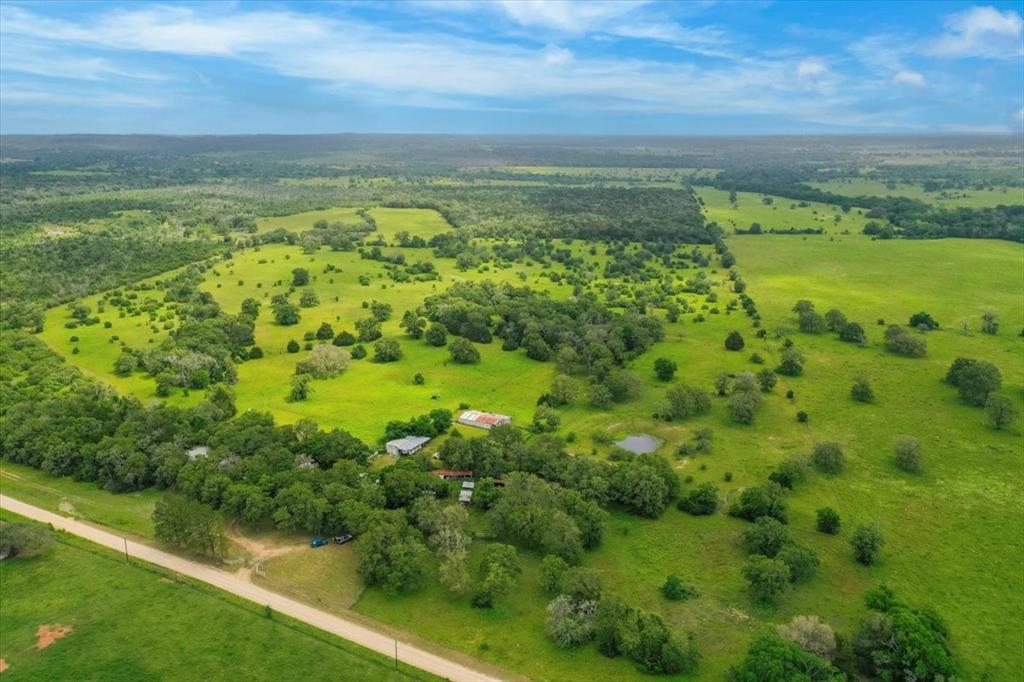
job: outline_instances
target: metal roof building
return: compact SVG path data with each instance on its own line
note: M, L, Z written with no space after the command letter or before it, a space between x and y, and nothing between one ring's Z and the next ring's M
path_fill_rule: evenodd
M457 419L458 423L479 428L490 429L496 426L507 425L511 423L511 417L504 415L473 410L466 410Z
M388 454L398 456L414 454L423 448L424 445L430 441L430 438L418 436L408 436L393 440L386 443L386 450Z

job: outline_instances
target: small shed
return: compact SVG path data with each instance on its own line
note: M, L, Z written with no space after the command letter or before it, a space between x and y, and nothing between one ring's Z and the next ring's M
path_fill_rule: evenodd
M475 483L472 481L463 481L459 495L459 502L465 504L471 503L475 487Z
M660 447L663 441L656 437L645 434L640 434L636 435L631 435L621 440L614 443L615 446L636 454L648 454L652 453Z
M186 457L190 460L194 460L198 457L206 456L209 453L210 449L208 446L200 445L201 446L196 446L189 449L185 452Z
M430 440L430 438L418 436L408 436L386 442L386 450L389 455L400 456L414 454L423 448Z
M488 430L496 426L507 425L511 423L511 417L504 415L474 410L466 410L457 419L458 423L478 428L482 428Z

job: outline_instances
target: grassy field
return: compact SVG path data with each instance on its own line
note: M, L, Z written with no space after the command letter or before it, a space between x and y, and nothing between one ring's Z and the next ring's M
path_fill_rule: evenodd
M787 594L775 610L752 604L740 575L742 522L724 515L696 519L671 509L655 521L614 514L601 549L586 555L585 564L601 570L607 589L662 615L678 630L693 632L705 657L696 680L720 680L757 631L800 614L817 614L848 636L862 615L862 592L884 580L909 602L934 607L951 626L955 648L971 679L988 669L995 679L1009 679L1024 666L1020 613L1024 608L1020 579L1024 526L1020 422L1004 433L986 426L982 410L963 405L940 378L958 355L990 360L1003 371L1003 392L1021 404L1024 392L1022 245L981 240L875 241L841 231L859 232L864 218L852 210L836 225L833 207L792 208L784 198L766 207L757 195L741 193L735 210L724 194L701 190L709 217L725 226L728 214L740 227L826 227L827 236L732 236L728 242L770 336L761 341L743 313L726 313L724 272L712 274L723 311L697 324L691 314L665 326L667 338L632 364L644 383L639 397L608 412L577 404L561 409L563 434L575 434L570 448L581 456L605 456L605 438L645 432L662 437L667 458L700 427L715 429L714 454L673 460L681 477L717 483L726 499L763 480L777 463L828 439L843 444L848 471L834 478L814 475L789 497L792 537L817 551L823 563L816 577ZM379 264L349 252L302 255L298 248L279 245L240 253L203 284L227 310L237 310L245 296L270 297L295 266L309 267L322 305L306 310L298 327L277 327L265 307L255 334L267 357L239 366L238 407L270 410L285 423L310 415L326 426L339 425L372 442L386 421L464 403L510 414L519 425L529 420L537 396L547 388L555 367L483 344L480 366L447 364L448 353L402 336L396 322L402 312L457 280L507 279L568 296L570 288L552 284L537 264L517 263L507 270L458 271L450 260L434 259L444 281L394 285ZM592 646L568 652L555 649L542 631L546 598L536 586L539 557L523 553L524 575L514 597L492 610L473 609L466 597L452 597L434 581L419 593L399 597L360 587L348 553L338 561L326 554L275 558L265 563L268 584L326 608L343 609L352 601L357 612L541 680L617 680L645 678L626 661L604 659ZM715 398L711 414L694 421L667 423L652 419L668 385L653 380L654 359L665 356L679 363L677 380L709 389L720 372L758 371L748 358L757 351L774 367L782 347L774 331L788 334L808 357L805 376L781 379L749 428L730 423L723 398ZM343 376L316 384L313 399L295 406L283 399L297 356L284 353L285 343L327 320L339 331L367 314L360 305L371 298L392 303L396 317L384 325L385 336L400 339L406 357L390 365L355 360ZM137 348L161 336L130 319L74 330L81 340L73 345L62 323L67 311L50 310L43 339L75 363L144 399L152 399L152 380L112 376L117 347L106 339L113 332ZM799 334L790 307L799 298L813 299L822 313L834 306L866 327L870 343L864 349L840 342L832 335ZM928 355L920 360L896 357L883 350L880 320L901 323L922 309L940 320L943 329L927 334ZM869 520L879 523L887 541L881 563L868 569L853 562L848 542L853 527ZM917 477L901 472L891 463L893 440L897 435L913 435L924 445L925 471ZM681 604L665 602L656 589L670 572L679 574L698 589L701 597ZM814 511L825 504L840 511L845 529L837 538L814 532ZM849 399L850 386L860 374L870 378L879 401L869 406ZM996 312L1003 329L996 337L978 333L981 313ZM741 330L748 344L740 353L725 351L722 342L731 330ZM411 384L416 371L427 376L424 387ZM410 261L428 257L424 251L406 251ZM811 414L806 425L795 421L800 409ZM369 288L358 284L361 273L373 277ZM342 271L324 273L327 263Z
M450 226L438 212L427 209L374 207L369 212L377 222L378 230L372 237L379 235L390 242L397 232L404 230L428 240L433 236L451 230ZM258 218L256 222L259 233L281 228L299 232L312 229L314 224L319 221L350 223L362 223L363 219L358 213L359 207L339 207L327 209L311 211L284 216Z
M76 481L70 478L54 478L36 469L3 461L0 465L0 492L4 494L47 510L86 519L92 522L145 538L153 538L152 516L153 510L162 493L154 489L148 489L138 492L113 495L99 488L96 484Z
M901 196L915 199L946 208L968 207L973 208L993 207L999 205L1017 205L1024 204L1024 187L999 187L992 189L969 189L926 192L922 185L906 183L895 184L891 189L882 181L863 178L847 178L808 184L833 193L848 196Z
M369 442L378 439L387 420L402 419L440 407L455 409L461 403L509 414L519 423L531 419L539 386L547 386L554 373L553 364L532 362L522 353L501 352L499 344L480 345L482 363L468 366L451 363L447 350L408 338L398 325L402 312L419 305L426 296L443 291L454 281L491 280L521 282L568 297L572 287L539 276L546 270L536 263L520 263L499 272L491 266L460 273L451 259L432 259L427 250L404 249L409 262L434 260L443 280L395 284L379 262L361 259L358 253L322 251L306 256L296 246L272 245L239 253L233 260L210 271L204 284L226 311L239 310L242 300L253 295L265 301L285 289L295 267L306 267L312 274L311 286L322 302L317 308L303 309L301 323L291 327L276 326L266 304L256 326L256 340L266 357L239 365L239 382L236 388L238 409L270 410L283 424L312 416L323 426L343 426ZM292 338L302 343L303 332L316 330L323 321L332 324L336 332L354 329L354 321L369 316L361 303L375 299L393 305L395 316L381 327L386 337L399 339L405 356L398 363L376 364L370 360L354 361L340 378L315 382L312 398L300 404L285 400L295 364L304 354L288 354L285 347ZM126 377L115 375L112 368L121 351L112 336L134 348L145 348L162 340L167 332L142 317L119 318L111 309L99 314L104 324L66 330L67 308L50 309L42 339L83 370L146 402L156 400L154 380L139 373ZM389 209L381 229L404 229L419 235L432 229L430 220L402 209ZM195 403L202 395L177 392L167 401L178 405ZM96 311L99 307L99 295L83 300ZM427 377L424 385L412 384L416 372ZM372 276L370 287L358 284L360 275ZM163 292L156 290L142 293L159 301ZM339 270L324 274L328 264ZM555 264L549 271L559 272L563 267Z
M800 202L783 197L771 197L772 203L768 206L761 201L764 195L738 191L736 205L729 203L729 192L708 187L696 187L695 192L702 201L707 220L715 222L727 232L732 232L734 228L749 229L754 222L759 223L764 230L793 228L800 229L821 229L830 234L848 231L860 234L866 221L861 209L854 208L846 214L837 206L813 202Z
M63 536L42 557L0 561L4 598L0 607L0 656L8 667L3 674L4 681L35 680L95 680L135 682L163 680L258 680L309 679L386 680L437 679L404 665L396 671L391 660L282 616L266 617L261 608L216 590L138 563L126 565L121 556L72 537ZM43 649L36 648L36 631L41 625L70 625L70 633ZM4 520L18 520L5 512Z

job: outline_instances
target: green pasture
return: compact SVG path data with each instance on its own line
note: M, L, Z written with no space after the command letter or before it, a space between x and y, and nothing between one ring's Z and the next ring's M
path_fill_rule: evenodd
M398 670L391 660L277 614L269 619L261 607L144 564L126 565L121 555L63 534L43 556L29 559L16 558L0 562L0 576L4 597L0 605L0 656L8 667L2 675L6 682L25 680L219 680L238 679L276 681L286 679L330 680L341 674L349 681L437 679L403 664ZM72 632L43 649L36 649L36 631L42 625L71 625ZM21 520L4 512L6 521Z
M711 415L684 423L662 424L649 418L663 389L651 380L638 400L605 413L578 406L564 410L566 429L608 431L616 436L645 431L668 439L661 452L670 458L676 445L701 426L715 429L715 453L675 461L680 476L717 483L727 501L747 486L763 482L775 465L791 455L807 455L815 441L840 441L847 455L847 471L833 479L815 473L789 497L791 537L817 551L823 564L810 583L795 587L774 610L752 605L739 572L744 557L738 540L746 524L722 514L698 519L671 509L655 522L615 513L601 548L587 555L584 563L602 571L606 586L645 608L658 611L677 628L694 632L706 657L696 680L721 680L729 664L761 628L812 612L849 636L864 613L862 593L882 581L912 603L934 607L952 627L955 647L971 678L988 669L995 679L1009 679L1024 663L1020 649L1011 644L1024 636L1017 614L1024 606L1019 580L1023 534L1020 428L998 433L985 424L983 410L962 405L940 378L957 354L992 360L1004 371L1004 393L1020 400L1023 386L1020 246L997 242L871 242L867 238L736 237L730 242L769 330L786 329L808 358L805 376L780 381L750 428L729 423L724 400L716 397ZM356 606L356 610L496 661L515 661L508 665L538 679L641 679L642 675L600 656L592 647L566 653L552 648L541 630L545 601L531 581L540 557L524 554L525 575L514 599L492 611L479 611L435 586L410 596L392 597L368 588ZM718 371L760 370L747 359L754 350L776 362L780 343L755 340L744 318L720 316L670 326L670 337L636 363L635 370L647 379L654 357L671 357L680 364L678 380L709 387ZM868 324L869 347L851 347L829 335L811 336L792 331L791 303L801 297L814 298L823 311L834 305ZM925 308L950 327L928 335L929 356L919 360L895 357L881 349L878 316L897 321ZM881 563L869 569L853 562L848 542L853 528L864 522L878 522L887 540ZM924 444L925 472L918 476L903 473L891 463L895 436L912 435ZM681 605L665 602L656 589L670 572L684 576L702 595ZM1000 336L962 335L956 323L993 309L1006 325ZM814 510L827 504L841 512L844 528L836 538L814 531ZM849 398L849 388L858 375L868 375L879 398L875 405L860 404ZM742 329L749 344L740 354L727 351L720 344L729 328ZM795 421L798 409L811 414L808 424ZM578 443L580 456L589 456L588 444ZM446 603L445 619L432 617ZM891 254L871 251L893 245Z
M846 196L902 196L946 208L966 207L971 208L985 208L1000 205L1017 205L1024 204L1024 187L998 187L990 189L955 189L926 192L921 184L897 183L890 189L885 182L866 178L844 178L808 184L829 192Z
M802 202L779 196L771 196L772 204L765 204L762 200L766 195L747 192L737 192L736 206L729 202L729 192L708 187L696 187L695 192L703 202L704 213L709 222L715 222L727 232L731 232L736 228L748 230L753 222L759 223L766 232L769 228L823 229L828 235L847 231L860 233L867 220L863 215L862 209L854 208L845 213L837 206L815 202Z
M55 478L37 469L4 461L0 463L0 493L53 512L85 519L91 522L146 538L153 538L152 516L153 510L162 493L152 488L137 492L114 495L103 490L94 483L75 481L69 477Z
M733 295L722 271L710 274L719 300L699 323L691 313L666 326L666 338L632 364L643 385L636 400L601 411L578 402L561 410L561 435L572 436L569 448L579 456L606 456L605 440L638 432L660 436L682 479L716 482L727 501L745 487L761 483L778 463L793 455L807 455L816 441L837 440L846 452L847 470L833 479L813 473L789 498L791 537L817 551L823 564L815 578L789 592L774 610L753 605L743 585L739 537L747 524L724 515L694 518L669 508L658 521L613 514L602 546L584 559L602 573L607 589L662 615L678 630L693 632L705 657L695 679L719 681L758 631L801 614L817 614L848 637L863 614L862 592L884 580L911 603L934 607L952 627L954 646L971 680L988 669L995 679L1008 679L1024 665L1020 613L1024 606L1020 577L1024 524L1020 422L1004 433L987 426L983 410L963 405L940 378L959 355L989 360L1002 370L1005 395L1024 403L1022 245L984 240L874 241L858 234L864 219L854 209L836 226L832 207L790 209L787 199L765 207L759 195L739 193L739 209L729 206L726 193L701 188L709 218L726 227L729 211L741 228L756 220L766 227L825 227L831 234L819 236L730 236L728 242L769 335L757 340L750 318L724 308ZM526 424L555 371L553 363L535 363L519 352L501 352L499 344L480 345L482 364L457 367L446 352L407 338L397 326L402 312L460 279L511 280L567 297L572 288L551 283L540 266L526 262L465 272L423 250L405 250L407 260L433 259L443 281L395 284L380 264L347 252L302 253L298 247L275 245L240 252L208 273L204 286L230 312L250 295L265 301L286 289L294 267L308 267L321 302L294 327L277 327L265 305L255 335L267 357L239 365L238 408L269 410L285 423L312 416L323 426L340 426L371 442L381 436L385 422L460 403L511 414L516 424ZM329 608L343 608L356 596L355 611L540 680L614 680L646 678L624 660L607 660L591 646L568 652L553 648L543 632L545 597L536 587L539 557L523 552L524 575L514 596L492 610L473 609L467 597L451 596L432 579L425 590L402 597L360 587L349 560L305 562L287 555L267 562L269 580L282 590ZM675 381L711 389L718 373L761 370L748 358L757 351L774 367L782 349L781 335L788 335L808 358L803 377L781 378L749 428L730 423L724 398L714 398L710 415L671 424L653 418L668 386L653 377L654 359L668 357L680 365ZM354 361L340 378L315 382L312 399L295 405L284 400L298 354L285 353L286 342L328 320L338 332L367 314L361 303L375 299L393 304L395 317L383 326L386 337L399 339L406 357L394 364ZM111 375L118 350L107 339L114 332L135 348L162 337L135 320L100 314L114 325L64 330L65 308L50 310L43 338L73 363L144 399L152 399L152 379ZM822 313L835 306L866 328L870 343L863 348L798 331L790 307L798 298L812 299ZM921 309L937 317L943 328L927 335L928 355L920 360L896 357L883 350L881 321L901 324ZM878 522L887 540L880 563L868 569L853 562L849 545L851 530L863 522ZM893 439L899 435L915 436L924 446L925 468L921 475L904 474L892 464ZM657 589L668 573L677 573L699 590L700 598L679 604L663 601ZM677 459L675 449L702 426L714 429L714 453ZM844 529L837 538L814 532L814 511L827 504L840 511ZM860 375L868 376L879 399L872 405L857 403L848 396L851 384ZM980 334L980 314L993 311L1003 326L998 336ZM722 340L733 329L741 332L748 343L742 352L725 351ZM426 376L425 386L412 385L416 371ZM801 409L811 416L805 425L795 419ZM360 286L359 275L371 276L371 286ZM78 334L77 355L67 337Z

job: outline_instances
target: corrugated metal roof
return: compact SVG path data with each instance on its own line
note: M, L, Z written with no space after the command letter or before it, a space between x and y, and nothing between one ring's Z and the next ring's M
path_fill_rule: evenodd
M407 436L402 438L397 439L387 442L387 446L391 447L395 447L401 450L410 450L421 446L430 441L430 438L417 436Z

